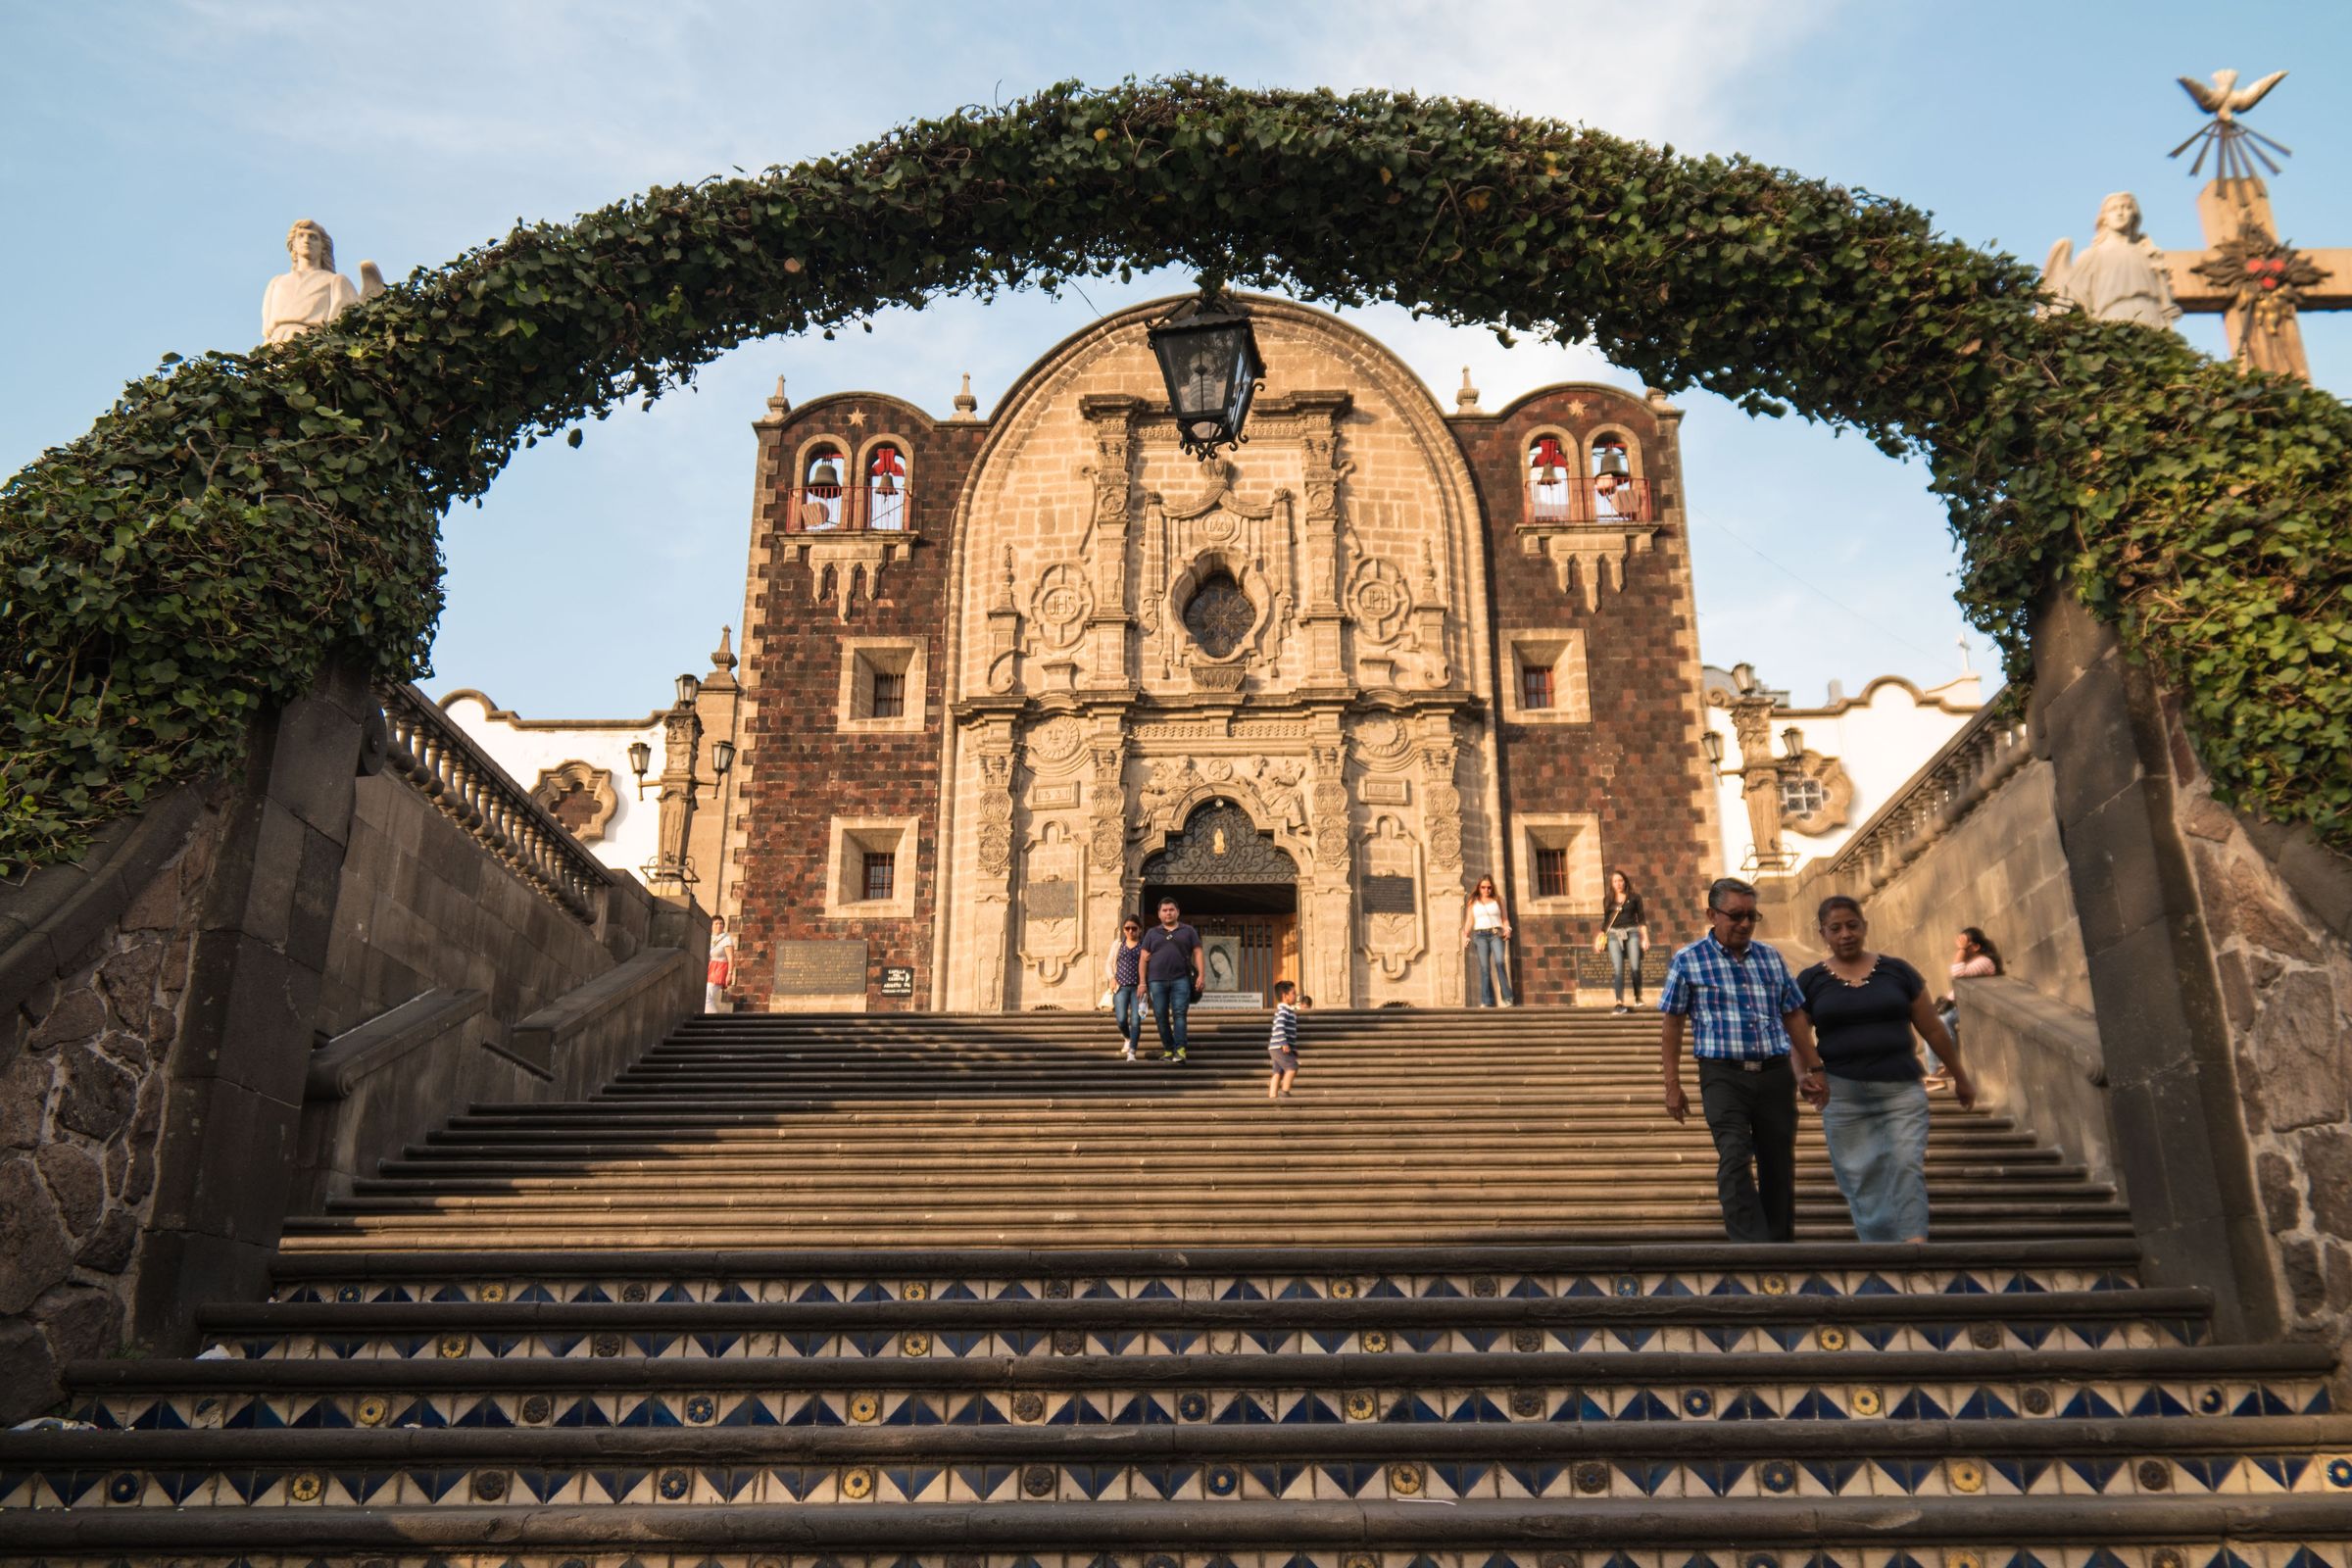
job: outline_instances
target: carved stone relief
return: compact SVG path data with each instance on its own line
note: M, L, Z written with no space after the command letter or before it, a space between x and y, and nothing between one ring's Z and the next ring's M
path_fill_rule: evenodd
M1395 642L1403 631L1412 604L1411 595L1402 573L1394 564L1376 557L1358 562L1351 576L1348 596L1348 608L1354 619L1358 643L1371 646L1384 646Z
M1369 898L1358 900L1366 911L1363 918L1363 952L1390 981L1401 980L1418 957L1428 949L1421 899L1408 910L1380 909ZM1368 885L1375 878L1408 880L1418 887L1421 874L1421 847L1411 839L1399 817L1386 812L1377 815L1362 840L1359 856L1361 874Z
M1049 985L1057 985L1084 949L1080 916L1084 887L1081 849L1064 822L1056 819L1045 821L1025 848L1021 896L1023 934L1019 956Z
M1058 563L1045 568L1030 598L1030 613L1042 640L1053 649L1070 648L1082 637L1095 604L1093 589L1083 569L1066 563Z
M599 843L619 803L609 769L596 768L584 761L572 759L552 769L542 770L532 790L532 798L549 810L583 844Z
M1025 743L1028 760L1033 770L1043 774L1057 774L1068 770L1083 759L1086 739L1085 728L1079 719L1068 714L1059 714L1029 730Z

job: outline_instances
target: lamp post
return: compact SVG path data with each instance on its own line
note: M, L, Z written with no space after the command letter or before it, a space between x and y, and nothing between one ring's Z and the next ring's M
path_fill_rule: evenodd
M1204 279L1201 295L1186 302L1149 328L1150 343L1159 364L1182 449L1204 462L1221 449L1244 442L1243 426L1265 370L1249 316L1239 306L1225 299L1213 282Z
M695 769L704 728L695 703L700 694L701 680L692 673L681 673L674 682L675 705L662 715L664 768L660 778L657 857L642 868L655 892L682 895L697 879L687 849L699 783ZM645 772L650 765L650 746L641 740L628 748L642 798ZM713 767L721 775L732 765L734 747L724 742L714 749ZM721 766L718 753L723 749L726 764Z

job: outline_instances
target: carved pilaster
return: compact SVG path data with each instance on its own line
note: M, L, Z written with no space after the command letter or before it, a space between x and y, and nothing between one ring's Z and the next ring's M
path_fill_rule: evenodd
M1349 798L1345 778L1346 749L1339 736L1337 715L1318 720L1309 748L1312 782L1309 788L1309 816L1314 838L1314 877L1305 898L1311 919L1301 934L1302 966L1311 977L1310 992L1329 1005L1351 1002L1349 917L1353 902Z
M1464 920L1466 902L1463 874L1461 796L1456 780L1459 752L1448 721L1441 719L1424 735L1421 746L1424 837L1429 869L1429 916L1433 929L1442 933L1457 933ZM1433 943L1437 997L1449 1000L1464 997L1462 952L1457 938Z
M1342 583L1351 565L1344 557L1339 489L1353 465L1342 453L1335 423L1310 427L1300 438L1305 503L1299 525L1304 566L1299 623L1306 646L1308 682L1316 684L1341 684L1347 679L1342 636L1346 618L1341 602Z
M1093 432L1095 460L1080 466L1080 475L1089 482L1093 503L1082 553L1096 593L1094 612L1088 617L1089 686L1113 689L1128 683L1128 632L1133 612L1127 569L1133 496L1131 472L1134 416L1143 406L1138 399L1088 397L1080 405Z
M695 878L687 854L695 808L698 782L694 773L703 730L699 714L691 708L673 708L664 716L664 768L661 778L658 819L658 850L655 865L648 868L652 881L675 883L681 887Z
M979 826L976 845L977 874L973 900L976 969L976 1004L981 1010L1003 1010L1005 999L1005 956L1012 906L1010 884L1014 856L1014 746L1010 721L991 722L976 737L975 753L980 774Z
M1087 858L1089 894L1085 927L1089 952L1105 952L1115 939L1122 910L1126 873L1127 805L1124 778L1127 751L1126 739L1114 731L1098 737L1090 752L1090 775L1086 784L1089 824Z

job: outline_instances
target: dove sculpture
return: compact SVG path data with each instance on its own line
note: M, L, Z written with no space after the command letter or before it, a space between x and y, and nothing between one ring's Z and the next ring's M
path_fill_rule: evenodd
M2255 107L2288 73L2277 71L2241 88L2237 86L2238 72L2227 69L2215 71L2209 84L2186 76L2176 78L2194 103L2214 118L2167 155L2176 158L2192 146L2200 148L2189 172L2199 174L2208 152L2214 152L2219 178L2252 177L2257 158L2273 174L2280 172L2269 153L2291 157L2291 150L2240 123L2237 117Z

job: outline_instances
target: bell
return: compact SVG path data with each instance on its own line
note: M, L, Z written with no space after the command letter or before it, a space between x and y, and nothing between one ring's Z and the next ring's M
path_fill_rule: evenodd
M1610 445L1595 449L1595 476L1606 474L1622 479L1630 478L1630 466L1626 450L1623 446Z
M1539 443L1536 455L1542 466L1537 474L1537 484L1545 486L1556 485L1562 482L1565 476L1560 461L1563 455L1555 438L1546 436Z
M810 471L809 483L811 487L838 487L841 482L841 471L837 462L828 458L815 464Z
M873 487L875 494L886 497L896 496L899 491L897 476L903 469L898 454L889 448L884 448L876 453L869 467L875 481Z

